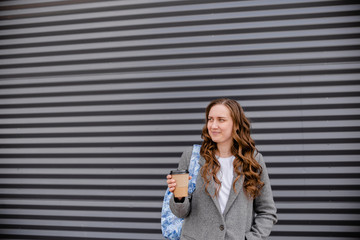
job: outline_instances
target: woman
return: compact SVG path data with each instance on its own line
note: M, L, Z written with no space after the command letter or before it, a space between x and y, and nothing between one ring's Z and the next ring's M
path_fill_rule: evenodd
M276 209L273 199L269 178L262 155L257 152L254 142L250 135L250 124L241 107L235 100L223 98L212 101L206 109L206 123L202 131L203 142L201 147L199 163L201 168L196 181L196 189L190 197L179 199L171 198L170 203L171 211L178 217L185 218L182 229L181 239L202 240L236 240L240 239L255 240L266 239L270 234L272 227L277 222ZM182 154L178 169L184 170L188 168L192 150L189 149ZM168 174L167 181L170 192L174 191L176 187L176 181Z

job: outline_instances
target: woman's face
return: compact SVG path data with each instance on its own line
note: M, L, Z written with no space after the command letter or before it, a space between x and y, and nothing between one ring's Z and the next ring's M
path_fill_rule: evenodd
M212 140L218 144L229 144L229 146L231 146L233 142L232 138L233 126L233 121L231 117L229 109L225 106L221 104L218 104L213 106L210 110L208 117L207 128L210 136Z

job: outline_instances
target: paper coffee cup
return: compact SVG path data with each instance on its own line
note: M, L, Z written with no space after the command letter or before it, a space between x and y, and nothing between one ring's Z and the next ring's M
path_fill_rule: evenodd
M170 175L172 175L172 178L175 179L176 183L176 187L174 191L174 196L177 198L187 197L188 195L189 174L189 173L187 170L174 170L170 172Z

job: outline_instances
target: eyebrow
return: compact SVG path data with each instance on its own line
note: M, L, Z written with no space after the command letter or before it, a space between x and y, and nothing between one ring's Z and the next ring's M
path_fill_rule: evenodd
M215 118L227 118L229 117L223 116L218 116ZM209 115L208 118L214 118L214 117Z

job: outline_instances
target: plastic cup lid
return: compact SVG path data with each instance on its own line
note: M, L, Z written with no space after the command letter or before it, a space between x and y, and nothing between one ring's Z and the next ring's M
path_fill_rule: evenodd
M172 170L171 172L170 170L170 175L179 174L187 174L190 172L187 170Z

